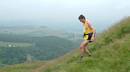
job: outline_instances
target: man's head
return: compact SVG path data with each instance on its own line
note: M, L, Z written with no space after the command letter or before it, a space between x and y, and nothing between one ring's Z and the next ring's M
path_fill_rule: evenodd
M86 19L84 15L80 15L79 18L80 22L85 23L85 21Z

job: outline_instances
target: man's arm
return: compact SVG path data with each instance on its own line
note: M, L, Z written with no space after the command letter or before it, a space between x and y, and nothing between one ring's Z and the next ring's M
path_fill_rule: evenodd
M92 29L93 29L89 21L87 21L88 25L89 28Z

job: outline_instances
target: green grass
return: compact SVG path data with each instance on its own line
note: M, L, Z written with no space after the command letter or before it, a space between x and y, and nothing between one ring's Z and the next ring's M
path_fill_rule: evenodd
M19 64L14 65L1 68L0 67L0 72L31 72L35 69L39 67L45 63L46 62L35 62L31 63L27 63Z
M57 64L53 67L47 69L44 71L43 69L43 72L130 72L130 50L129 46L130 42L130 35L127 35L126 37L120 40L114 41L116 42L111 43L106 46L104 46L97 50L93 52L93 53L92 57L85 57L83 61L83 63L77 63L78 58L79 59L78 57L74 58L72 58L69 60L63 63L59 64Z
M92 51L92 55L91 57L87 57L87 56L83 59L82 63L78 63L79 57L79 49L78 49L63 56L54 60L49 61L45 63L44 62L27 64L21 64L5 67L1 68L0 71L1 72L130 72L130 17L126 18L121 21L107 30L105 31L97 37L97 41L94 43L90 44L90 50Z

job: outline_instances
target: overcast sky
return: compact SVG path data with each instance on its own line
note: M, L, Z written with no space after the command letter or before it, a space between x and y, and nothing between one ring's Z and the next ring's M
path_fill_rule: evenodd
M80 14L84 14L93 24L98 30L101 30L108 27L109 26L113 23L117 21L126 16L130 16L130 0L0 0L0 19L1 23L0 24L8 24L12 25L14 24L10 22L16 22L17 25L21 23L17 23L20 22L28 24L34 24L43 25L51 27L55 27L64 28L64 29L68 28L78 29L80 30L81 26L77 18ZM105 28L100 28L102 26Z

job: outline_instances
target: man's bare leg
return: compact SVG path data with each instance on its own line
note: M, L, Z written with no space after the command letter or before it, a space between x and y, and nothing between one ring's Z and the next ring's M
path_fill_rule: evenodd
M88 43L88 41L83 41L80 46L80 51L81 57L82 59L85 54L86 52L86 46Z
M87 55L91 56L91 54L88 48L88 41L83 41L80 46L80 50L82 58L85 54L89 54Z
M91 53L88 48L88 44L87 44L84 51L85 51L85 53L89 55L90 57L91 55Z

